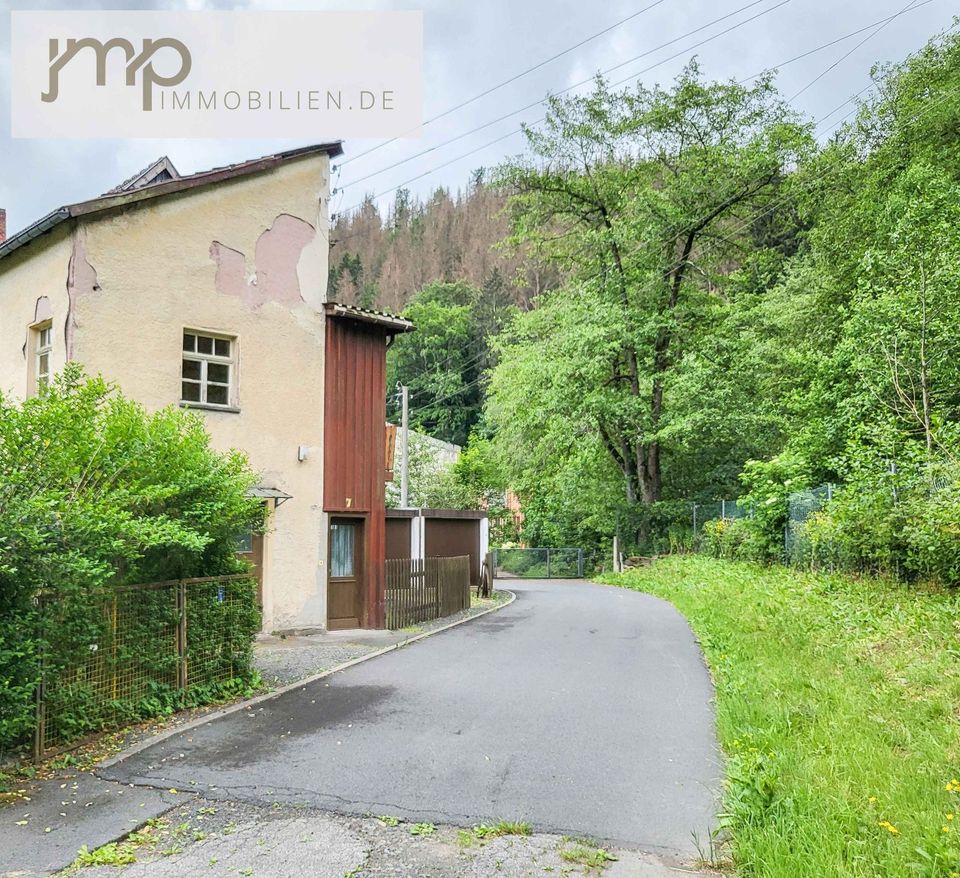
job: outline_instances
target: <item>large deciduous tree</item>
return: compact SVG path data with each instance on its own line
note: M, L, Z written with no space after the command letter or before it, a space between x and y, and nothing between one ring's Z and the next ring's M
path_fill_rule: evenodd
M569 281L561 290L540 298L539 311L519 320L503 349L493 380L491 413L507 441L528 454L536 442L587 433L601 446L621 476L626 504L648 511L664 497L665 461L711 424L719 410L731 419L714 436L714 447L726 445L734 433L756 434L755 412L742 393L733 393L721 335L731 330L727 313L733 291L727 281L751 249L768 244L782 208L784 178L811 145L810 133L795 120L766 77L749 87L733 83L705 83L692 63L669 90L658 87L612 91L599 79L591 95L552 100L543 127L526 131L531 155L500 167L497 182L511 194L512 240L557 264ZM718 465L707 453L703 466Z

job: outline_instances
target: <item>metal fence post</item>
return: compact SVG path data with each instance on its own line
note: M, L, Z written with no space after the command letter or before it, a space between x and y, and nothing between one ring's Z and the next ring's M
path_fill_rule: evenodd
M584 564L583 549L579 547L578 552L578 578L583 578L584 572Z
M546 578L551 578L550 565L550 550L548 547L546 550Z
M726 503L725 499L721 499L721 519L724 520L726 519Z
M176 595L178 616L177 646L178 654L178 688L185 691L188 681L187 654L187 615L186 584L185 580L180 580L177 585Z
M41 596L38 601L40 628L38 659L38 678L35 696L35 724L33 744L33 761L37 763L41 762L46 748L45 740L45 641L43 600Z

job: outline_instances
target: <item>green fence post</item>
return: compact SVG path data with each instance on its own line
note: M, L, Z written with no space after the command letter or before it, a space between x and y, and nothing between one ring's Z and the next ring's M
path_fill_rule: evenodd
M187 653L186 582L181 580L177 583L176 594L178 617L177 648L178 652L178 688L186 690L188 682Z
M37 763L41 762L46 748L45 743L45 634L43 621L44 617L43 599L38 597L38 603L40 630L38 660L38 668L39 672L35 696L35 724L33 744L33 761Z

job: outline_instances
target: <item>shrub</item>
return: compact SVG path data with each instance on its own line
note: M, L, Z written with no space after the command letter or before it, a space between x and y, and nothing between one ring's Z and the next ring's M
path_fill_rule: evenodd
M750 552L757 556L751 560L780 561L783 557L783 536L789 514L788 505L789 495L809 483L806 463L796 454L786 451L768 461L747 461L740 477L748 492L740 499L739 504L749 510L751 517L748 527L752 532Z
M75 658L76 650L96 642L104 591L113 585L242 572L245 568L233 551L238 534L262 519L259 503L245 495L255 479L242 454L214 452L200 417L170 408L150 415L99 378L86 379L79 367L71 364L46 392L19 405L0 396L0 749L23 739L32 728L34 692L38 681L38 656L42 649L49 673ZM55 606L59 623L42 629L36 598L43 592L47 606ZM56 721L65 726L87 726L85 719L63 715L72 708L64 703ZM81 714L85 693L79 684L71 702Z
M704 552L717 558L756 561L767 560L765 539L751 519L742 518L740 519L717 519L706 522L703 527L702 536L702 547Z
M929 578L946 585L960 585L960 464L947 458L936 460L909 458L896 467L866 452L862 452L856 466L851 467L849 479L824 509L810 516L800 528L794 560L805 566L895 575L908 579Z

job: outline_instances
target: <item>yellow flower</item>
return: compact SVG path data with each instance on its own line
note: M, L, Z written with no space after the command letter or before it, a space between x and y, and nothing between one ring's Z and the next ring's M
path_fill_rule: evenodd
M944 825L942 828L942 832L944 833L948 833L951 831L949 826Z
M946 814L946 818L949 822L954 820L954 814L950 813Z
M876 796L870 796L868 800L870 803L874 803L877 801Z

